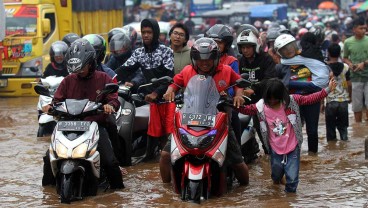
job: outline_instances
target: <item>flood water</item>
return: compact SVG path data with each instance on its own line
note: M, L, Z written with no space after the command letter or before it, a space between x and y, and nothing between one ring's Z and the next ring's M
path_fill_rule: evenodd
M268 158L262 154L258 160L249 166L250 170L250 184L245 187L235 186L231 191L220 198L215 198L202 202L201 206L216 207L321 207L368 207L368 164L365 159L364 148L364 142L368 134L368 121L361 124L354 124L352 112L350 114L349 141L345 142L339 141L330 143L326 143L324 119L321 113L319 133L319 153L314 155L308 154L306 139L303 144L301 155L300 183L296 194L287 194L283 192L284 185L273 185L270 175ZM36 134L38 126L36 106L38 98L33 97L29 98L0 98L0 207L47 207L60 205L59 199L54 187L41 187L43 161L42 158L49 145L49 138L37 138ZM81 201L71 203L76 206L113 207L160 207L164 206L179 207L199 207L198 205L182 202L177 194L173 192L170 185L162 184L159 173L158 161L153 161L149 163L143 163L127 168L129 174L124 177L125 189L116 191L106 191L100 190L96 197L88 197Z

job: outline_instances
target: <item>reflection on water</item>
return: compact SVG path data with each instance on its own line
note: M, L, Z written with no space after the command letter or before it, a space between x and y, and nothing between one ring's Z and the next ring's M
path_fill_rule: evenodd
M250 165L250 185L246 187L235 186L231 191L221 198L214 198L202 203L202 205L219 207L228 206L257 207L287 207L291 206L302 207L362 207L367 206L368 183L366 175L368 174L368 166L364 158L364 141L368 132L368 123L354 124L351 117L352 124L349 128L349 141L345 142L340 141L327 143L325 136L325 128L323 118L321 118L319 131L320 137L319 153L309 155L307 151L307 142L303 142L301 162L300 181L297 194L287 194L283 192L284 185L274 185L270 177L269 158L263 155L254 163ZM0 207L36 207L46 207L60 205L58 196L54 187L41 187L42 169L42 158L49 144L49 138L36 138L37 127L37 115L36 108L37 98L0 98L0 105L0 203ZM73 205L80 206L84 205L93 206L128 206L133 207L146 206L160 207L168 205L182 207L199 207L199 206L182 202L177 194L173 192L170 185L161 183L157 160L150 163L143 163L136 166L127 168L129 173L125 178L126 189L113 192L109 190L104 193L101 189L96 197L90 197L78 202L73 202Z

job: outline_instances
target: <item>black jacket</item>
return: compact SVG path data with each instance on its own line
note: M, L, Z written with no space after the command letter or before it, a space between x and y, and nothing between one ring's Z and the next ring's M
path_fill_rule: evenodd
M147 83L153 78L160 78L164 76L174 77L174 57L172 49L160 44L158 39L160 31L159 25L156 20L150 19L144 19L141 23L141 27L146 26L153 28L153 38L152 47L144 46L135 50L130 58L120 67L115 70L118 76L118 81L123 80L124 78L125 70L134 71L141 69ZM157 87L156 86L149 89L146 93L155 92L161 97L165 92L168 86L161 86Z
M262 89L267 79L276 77L275 64L272 58L267 54L262 52L259 54L255 54L255 58L254 58L253 62L249 62L243 55L239 60L239 70L240 74L247 73L249 74L249 80L253 83L251 87L254 90L255 94L252 98L252 102L256 102L262 97L263 93Z

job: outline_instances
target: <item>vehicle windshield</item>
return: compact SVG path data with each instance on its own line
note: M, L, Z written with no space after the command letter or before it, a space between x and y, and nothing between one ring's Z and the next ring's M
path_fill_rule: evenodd
M8 36L35 36L37 33L37 7L21 6L22 7L7 8L6 11L6 22L5 35Z
M220 96L216 87L216 83L211 76L196 75L192 77L189 81L184 93L184 105L182 109L181 108L182 113L200 114L211 115L216 115L218 111L217 110L216 106L219 100Z

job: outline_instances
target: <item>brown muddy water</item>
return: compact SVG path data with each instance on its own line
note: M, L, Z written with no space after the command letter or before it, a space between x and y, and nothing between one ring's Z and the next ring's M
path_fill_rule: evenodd
M345 142L341 141L326 143L324 119L321 113L319 133L319 153L315 155L308 154L306 140L303 144L301 158L300 183L296 194L285 194L283 185L273 185L270 176L268 157L263 155L255 162L249 166L250 170L250 186L243 187L235 186L231 191L220 198L215 198L202 202L200 206L211 207L368 207L368 164L364 157L364 142L368 134L368 121L361 124L354 124L352 112L350 114L349 141ZM36 133L38 127L36 105L39 98L34 97L30 98L0 98L0 207L40 207L61 206L54 187L41 187L42 171L42 158L49 144L49 138L37 138ZM199 205L182 202L177 194L173 192L170 185L162 184L159 173L158 162L154 161L149 163L143 163L127 168L129 173L124 179L126 188L115 192L111 191L104 192L101 189L96 197L88 197L81 201L73 202L72 205L77 206L106 207L199 207Z

